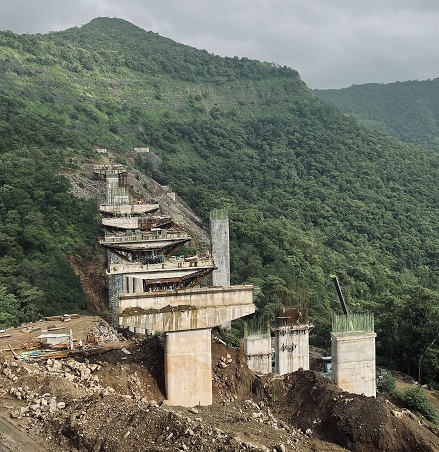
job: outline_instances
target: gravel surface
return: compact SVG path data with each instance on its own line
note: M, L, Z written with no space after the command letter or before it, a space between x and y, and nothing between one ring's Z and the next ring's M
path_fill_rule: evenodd
M15 361L10 355L0 355L0 407L22 437L18 439L14 451L21 450L18 442L30 437L48 451L112 451L123 452L143 450L154 451L342 451L435 451L439 450L439 440L434 427L407 410L395 407L389 401L345 393L317 372L299 371L281 378L277 376L255 376L247 367L241 350L212 341L212 377L214 404L208 407L169 407L164 400L163 347L161 338L157 336L148 339L132 338L126 342L125 348L111 351L85 359L73 358L32 362ZM100 322L91 322L96 327Z

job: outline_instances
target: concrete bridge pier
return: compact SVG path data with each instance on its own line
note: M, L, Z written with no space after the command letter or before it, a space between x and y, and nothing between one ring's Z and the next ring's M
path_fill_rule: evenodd
M355 332L331 333L332 365L332 375L335 382L341 389L352 393L363 394L369 397L376 397L376 374L375 351L375 343L376 333L372 332L357 331Z
M250 332L244 336L244 351L246 358L247 365L252 371L266 375L272 372L272 363L271 340L270 330L268 328L265 330Z
M211 346L211 329L217 325L255 313L253 301L253 286L230 286L228 287L204 287L173 290L152 291L143 293L124 293L119 296L119 320L122 327L159 331L164 333L165 341L165 359L164 366L166 397L169 405L183 406L212 405L212 369Z
M310 326L307 324L302 325L278 327L275 332L275 372L280 375L284 375L288 373L294 372L301 368L305 370L309 370L309 332Z
M208 406L212 404L212 375L211 352L211 329L198 329L194 330L165 332L165 356L164 360L166 397L169 404L175 406L185 406L190 407L198 405Z
M359 313L358 314L342 315L334 315L332 321L331 345L332 357L332 376L338 386L342 389L349 392L359 394L363 394L369 397L376 397L376 378L375 345L374 318L372 313Z

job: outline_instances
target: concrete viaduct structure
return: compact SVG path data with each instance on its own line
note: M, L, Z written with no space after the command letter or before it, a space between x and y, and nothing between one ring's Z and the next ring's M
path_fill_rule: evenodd
M156 291L145 293L122 294L120 298L119 315L120 326L165 332L165 384L167 401L172 405L190 406L199 405L210 405L212 401L211 329L215 326L254 313L253 286L223 286L219 287L194 288L171 291Z
M165 340L165 377L166 397L169 404L185 406L208 405L212 404L211 328L229 323L233 320L254 313L253 286L230 286L230 274L228 232L228 220L223 211L215 214L211 221L214 238L213 253L202 256L174 257L174 253L191 239L170 217L158 214L159 205L153 202L132 201L126 187L126 170L121 166L104 165L95 168L95 177L107 183L106 203L99 206L106 232L100 244L107 249L110 307L113 314L113 325L125 327L137 332L158 331L163 332ZM215 271L214 287L197 287L201 281ZM220 269L215 265L214 258L220 262Z
M174 253L192 239L168 216L160 215L158 203L150 200L132 200L127 187L127 170L121 165L101 165L94 169L95 178L106 182L106 201L100 207L102 223L106 229L105 237L99 241L107 250L110 307L113 314L113 324L138 332L159 331L165 334L165 378L166 396L169 404L187 406L212 404L211 345L211 329L216 326L229 326L232 320L254 313L253 286L230 286L229 222L226 211L216 210L210 214L211 252L203 256L173 257ZM271 373L274 353L274 372L281 375L293 372L300 368L309 369L309 332L313 326L309 322L307 309L283 307L278 310L276 320L270 329L265 328L245 334L244 346L248 367L256 372ZM375 334L373 330L373 316L359 315L334 320L331 336L333 377L338 386L347 391L370 396L376 396L375 363ZM198 287L199 283L212 274L212 287Z

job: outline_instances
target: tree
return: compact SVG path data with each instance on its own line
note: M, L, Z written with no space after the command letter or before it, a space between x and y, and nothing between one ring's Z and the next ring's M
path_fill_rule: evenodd
M0 284L0 328L7 328L15 326L19 323L20 303L13 293L12 295L3 284Z
M435 291L418 286L407 288L406 295L398 314L399 322L398 335L402 350L403 359L408 372L411 373L414 367L417 367L418 380L421 384L421 368L423 359L427 351L434 346L439 334L439 294Z

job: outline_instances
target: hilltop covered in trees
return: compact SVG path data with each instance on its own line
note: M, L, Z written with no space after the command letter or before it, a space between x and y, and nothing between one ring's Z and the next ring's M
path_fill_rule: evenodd
M317 97L336 106L345 112L351 114L368 127L393 135L401 140L439 151L439 77L432 80L421 81L417 80L384 84L374 84L355 85L344 89L314 90Z

